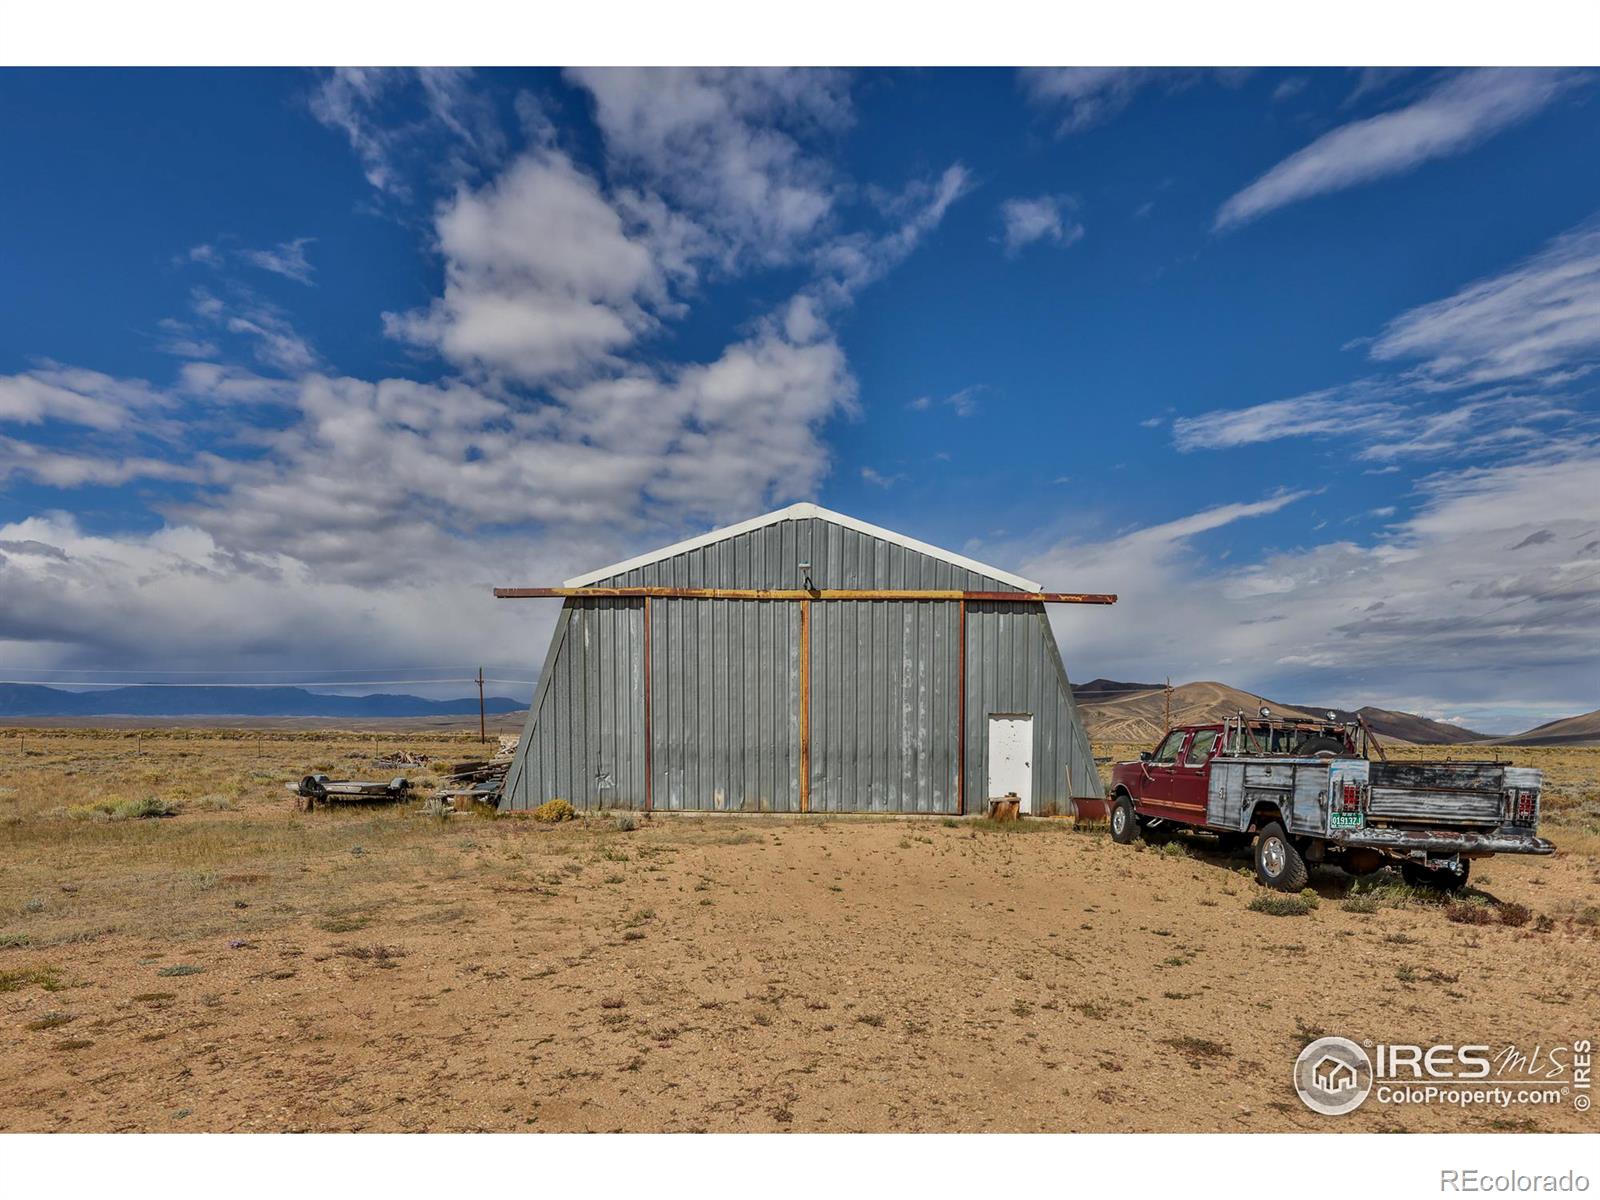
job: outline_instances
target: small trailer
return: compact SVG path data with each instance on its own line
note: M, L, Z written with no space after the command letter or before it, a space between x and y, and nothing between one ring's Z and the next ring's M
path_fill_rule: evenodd
M1471 859L1498 854L1550 854L1554 844L1537 836L1543 773L1501 762L1389 761L1365 724L1274 720L1266 709L1260 719L1231 718L1224 722L1171 729L1157 749L1113 768L1110 823L1113 839L1126 844L1142 834L1157 838L1172 826L1214 831L1224 845L1239 846L1254 838L1256 875L1263 884L1291 892L1306 886L1308 863L1328 862L1360 876L1394 861L1411 884L1451 891L1466 884Z
M284 785L296 798L296 808L302 811L311 811L316 804L356 802L393 802L404 798L410 789L410 781L400 775L386 783L361 781L337 781L322 773L304 776L297 784Z

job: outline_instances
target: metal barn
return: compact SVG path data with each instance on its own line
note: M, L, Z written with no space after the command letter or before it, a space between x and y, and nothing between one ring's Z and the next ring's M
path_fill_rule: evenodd
M986 811L988 798L1017 794L1023 813L1070 813L1083 801L1101 806L1104 795L1044 606L1054 602L1113 603L1116 597L1047 593L1031 580L804 502L570 579L561 587L495 589L501 598L561 597L564 601L503 793L502 810L528 810L556 797L583 808L695 811L964 814Z

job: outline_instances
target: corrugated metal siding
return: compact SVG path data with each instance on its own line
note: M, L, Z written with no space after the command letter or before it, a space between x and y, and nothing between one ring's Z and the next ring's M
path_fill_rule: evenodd
M737 810L791 812L799 810L799 609L794 603L690 600L652 600L651 643L653 808L673 810Z
M507 781L507 807L524 809L560 797L581 808L644 806L643 604L641 599L567 599Z
M803 588L806 574L797 565L808 560L813 587L821 589L868 588L930 588L987 591L1017 591L1012 585L817 517L782 521L594 582L594 586L655 586L709 588Z
M1034 716L1033 811L1038 814L1071 812L1071 799L1103 796L1103 791L1042 604L971 601L967 606L967 811L982 811L987 801L987 752L988 716L998 713L1030 713Z
M944 601L833 601L811 603L810 809L821 812L950 813L957 808L960 606ZM657 809L799 811L799 603L657 599L651 601L651 698L653 805ZM559 796L580 807L644 807L643 600L566 600L508 781L505 807L525 809ZM1034 714L1034 812L1070 811L1069 800L1103 794L1042 604L968 603L966 812L985 809L989 713ZM1007 584L823 519L781 521L602 581L595 586L798 587L805 583L798 562L811 561L811 583L818 588L924 588L1015 591Z
M936 601L813 602L811 606L810 810L836 812L954 813L957 806L959 604Z

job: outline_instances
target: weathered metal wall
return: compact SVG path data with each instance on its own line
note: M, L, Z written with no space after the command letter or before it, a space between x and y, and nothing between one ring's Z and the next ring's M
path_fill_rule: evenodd
M955 813L959 715L959 604L939 601L840 601L811 603L810 760L811 776L809 806L812 811L853 812Z
M1070 813L1073 798L1100 798L1104 792L1042 604L992 602L967 603L967 721L966 792L968 811L980 810L986 801L988 716L997 713L1032 713L1034 718L1033 805L1034 813Z
M676 810L740 810L790 812L799 811L799 606L789 602L686 600L651 600L651 712L653 808Z
M523 730L521 745L508 773L505 808L527 809L559 796L577 807L644 807L644 723L643 600L597 598L565 601Z
M954 813L958 807L961 605L948 601L811 601L809 809L820 812ZM662 810L800 810L800 603L653 598L650 623L651 805ZM573 599L566 600L507 783L505 807L523 810L560 796L580 807L644 808L644 600ZM967 605L966 812L984 810L988 714L1024 712L1034 714L1034 812L1070 811L1070 799L1103 794L1042 604L973 602ZM813 588L905 588L1016 591L1012 585L818 517L778 522L600 581L595 586L797 588L806 584L805 560Z
M985 591L1016 591L1014 586L865 533L818 518L781 521L594 582L594 586L631 586L765 588L795 589L805 586L805 574L797 564L810 561L812 586L819 589L875 588L950 589Z

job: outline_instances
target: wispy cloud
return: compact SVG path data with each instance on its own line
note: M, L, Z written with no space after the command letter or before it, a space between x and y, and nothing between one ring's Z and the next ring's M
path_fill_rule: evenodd
M471 85L471 72L453 68L411 70L380 68L340 68L325 74L309 98L310 111L320 123L343 134L360 162L367 181L378 192L397 200L409 200L414 193L414 171L450 182L461 180L498 161L505 152L505 140L489 100ZM442 143L443 148L427 150L430 138Z
M1588 372L1600 358L1600 222L1599 218L1559 238L1535 256L1504 273L1476 283L1447 298L1408 311L1390 322L1370 349L1372 357L1381 361L1422 359L1421 378L1443 386L1462 386L1554 375L1558 384L1576 372Z
M1027 246L1043 240L1062 246L1071 245L1084 235L1084 226L1063 212L1071 202L1061 197L1042 196L1031 198L1014 198L1004 201L999 208L1003 227L1003 242L1007 254L1014 256Z
M896 473L888 474L881 472L870 466L860 468L860 475L863 481L886 490L905 480L907 476L903 473Z
M937 406L949 408L959 418L972 417L979 409L979 398L986 389L985 384L973 384L940 399L925 395L917 397L906 405L911 411L926 412Z
M1575 78L1568 72L1538 69L1483 69L1463 72L1450 78L1419 100L1403 108L1338 127L1280 163L1222 204L1213 226L1220 231L1241 225L1288 204L1407 171L1428 160L1464 151L1496 133L1531 116L1550 103Z
M307 285L312 283L313 268L307 258L306 247L316 240L306 236L279 244L270 250L243 250L240 255L245 261L258 268Z
M1023 89L1034 102L1060 109L1063 114L1060 128L1063 133L1078 132L1110 119L1125 108L1141 88L1154 81L1160 73L1151 69L1110 67L1062 67L1058 68L1025 68L1019 73Z

